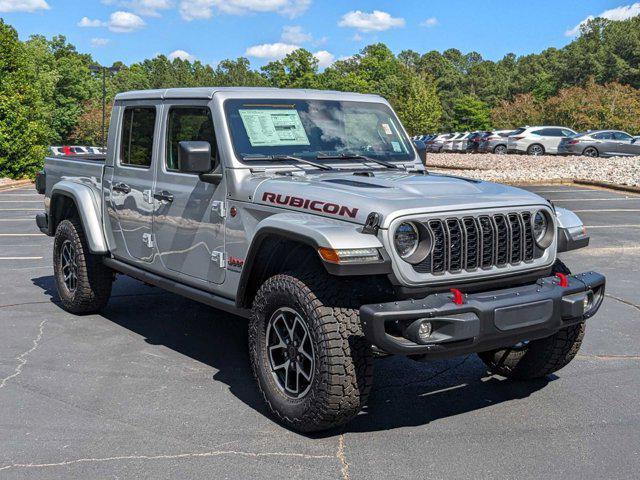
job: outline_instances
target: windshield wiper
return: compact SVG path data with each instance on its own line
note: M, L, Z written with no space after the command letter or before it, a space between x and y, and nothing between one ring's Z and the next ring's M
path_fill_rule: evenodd
M326 170L333 170L334 168L328 165L318 163L299 157L284 155L249 155L243 156L243 160L259 160L274 161L278 162L283 161L293 161L305 164L310 165L319 169Z
M366 156L362 155L354 154L341 154L339 155L320 155L316 157L317 160L321 160L352 159L371 162L384 166L391 169L399 169L400 167L392 163Z

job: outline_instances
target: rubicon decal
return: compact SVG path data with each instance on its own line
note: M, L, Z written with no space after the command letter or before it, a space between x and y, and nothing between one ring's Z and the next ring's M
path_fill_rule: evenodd
M352 208L333 203L316 200L306 199L288 195L277 194L269 192L265 192L262 197L262 201L280 205L284 205L296 208L300 208L313 211L326 213L353 218L355 218L359 208Z

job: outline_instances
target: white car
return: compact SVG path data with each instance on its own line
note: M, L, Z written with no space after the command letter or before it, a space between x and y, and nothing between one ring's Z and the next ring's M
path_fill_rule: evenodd
M520 128L514 131L508 138L508 153L524 153L532 155L557 154L559 145L562 139L575 135L577 134L571 128L555 126L539 126L535 127L530 127Z
M457 152L466 151L467 138L470 136L471 132L464 132L461 136L454 141L453 146L453 150Z
M449 152L453 151L454 147L454 142L462 136L463 134L458 132L454 132L449 138L444 141L442 151Z

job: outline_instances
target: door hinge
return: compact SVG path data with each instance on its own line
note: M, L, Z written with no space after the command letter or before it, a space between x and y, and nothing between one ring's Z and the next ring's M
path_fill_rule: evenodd
M225 266L225 256L223 252L217 251L213 251L211 254L211 260L217 264L220 268L224 268Z
M154 246L154 239L152 234L150 233L144 233L142 236L142 240L145 245L149 248L153 248Z
M153 199L152 192L151 190L144 190L143 193L143 200L147 203L151 204L153 203Z
M226 211L225 202L223 201L213 201L211 206L211 210L216 213L222 218L226 218Z

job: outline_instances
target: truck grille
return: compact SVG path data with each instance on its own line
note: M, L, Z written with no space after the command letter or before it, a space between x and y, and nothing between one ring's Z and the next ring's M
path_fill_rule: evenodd
M513 265L533 261L535 253L530 212L514 212L510 213L428 220L424 225L431 234L433 242L432 253L420 263L413 266L414 270L419 273L442 274L446 272L453 273Z

